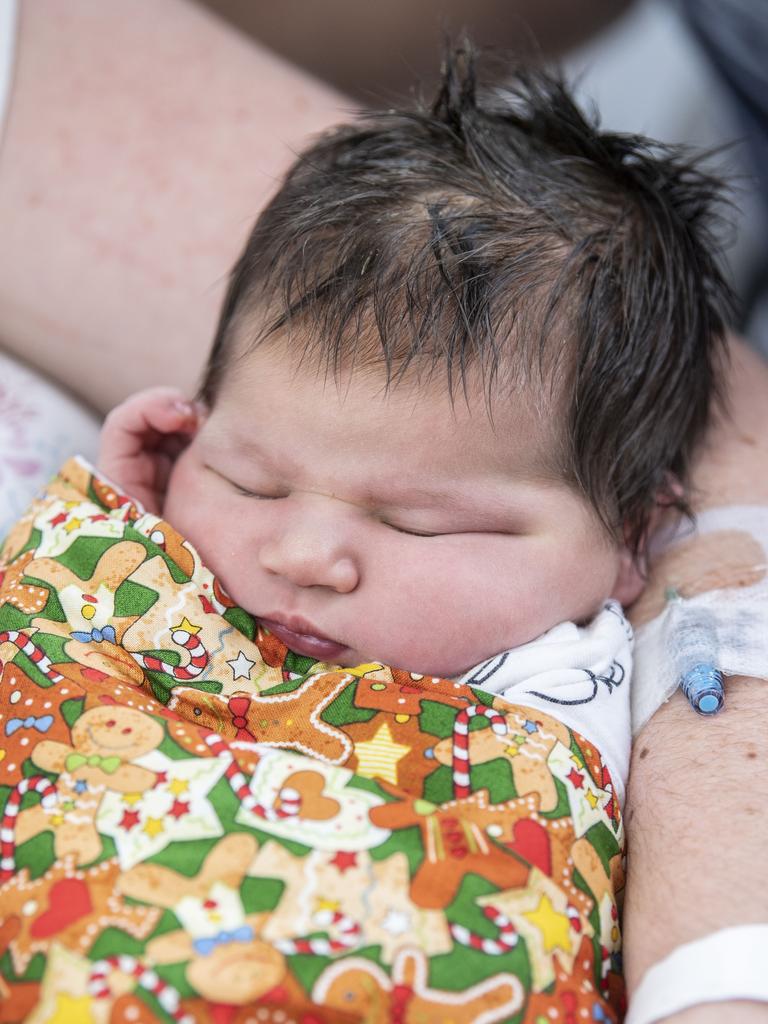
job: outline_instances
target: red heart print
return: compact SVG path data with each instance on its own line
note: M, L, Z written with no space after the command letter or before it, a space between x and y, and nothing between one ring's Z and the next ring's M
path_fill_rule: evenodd
M93 906L88 888L83 880L72 878L65 878L55 883L49 891L49 908L33 922L30 931L32 937L38 939L48 938L61 932L81 918L91 913Z
M536 822L524 819L515 823L513 830L513 840L505 844L508 848L529 863L538 868L546 875L551 875L552 870L550 841L545 829Z

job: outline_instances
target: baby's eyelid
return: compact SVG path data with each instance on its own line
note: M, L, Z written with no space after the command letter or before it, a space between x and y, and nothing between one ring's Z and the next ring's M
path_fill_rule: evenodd
M391 529L403 534L419 537L428 538L440 536L444 536L446 533L434 533L423 531L412 530L401 527L394 524L385 522L384 525Z
M227 474L217 469L210 465L206 464L205 468L209 470L223 481L237 493L243 496L253 498L259 500L277 500L288 496L288 494L266 494L250 490L239 484Z
M273 495L260 493L249 490L235 483L231 484L238 493L244 496L260 500L278 500L287 496L279 494Z
M493 536L523 536L515 531L504 529L473 528L469 526L462 528L448 529L433 532L413 530L402 527L389 522L382 521L383 525L397 532L412 536L428 538L447 537L471 534Z

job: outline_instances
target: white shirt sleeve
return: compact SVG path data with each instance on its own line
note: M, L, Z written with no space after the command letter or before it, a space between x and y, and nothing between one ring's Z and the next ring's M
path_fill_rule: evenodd
M540 710L556 718L591 742L601 753L611 774L619 802L624 798L631 750L630 681L632 666L632 629L616 601L608 601L600 613L586 627L570 622L561 623L534 641L491 658L463 675L461 682L501 695L512 703Z

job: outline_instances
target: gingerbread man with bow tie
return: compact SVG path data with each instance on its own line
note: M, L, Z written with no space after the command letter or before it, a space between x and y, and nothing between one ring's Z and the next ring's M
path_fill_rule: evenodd
M54 831L54 851L59 860L71 855L79 866L89 862L101 855L102 843L96 827L96 818L105 790L140 794L156 785L156 773L131 762L157 748L165 733L160 722L136 709L117 705L101 705L84 712L71 727L71 743L43 739L31 750L31 759L38 768L58 775L55 785L56 799L43 801L18 813L15 828L15 843L19 844L45 831Z

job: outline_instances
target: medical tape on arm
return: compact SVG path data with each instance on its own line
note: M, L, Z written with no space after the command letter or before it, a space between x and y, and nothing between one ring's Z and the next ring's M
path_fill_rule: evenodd
M704 511L698 516L695 531L679 529L666 544L656 570L664 573L664 562L681 545L694 539L704 542L710 549L709 564L703 564L698 574L687 573L678 580L673 566L665 577L669 598L660 614L636 628L635 669L632 690L632 724L635 735L679 686L679 665L680 629L687 623L704 623L710 639L710 649L717 668L724 674L768 679L768 506L729 506ZM717 553L718 539L723 545L723 561L712 561L712 552Z

